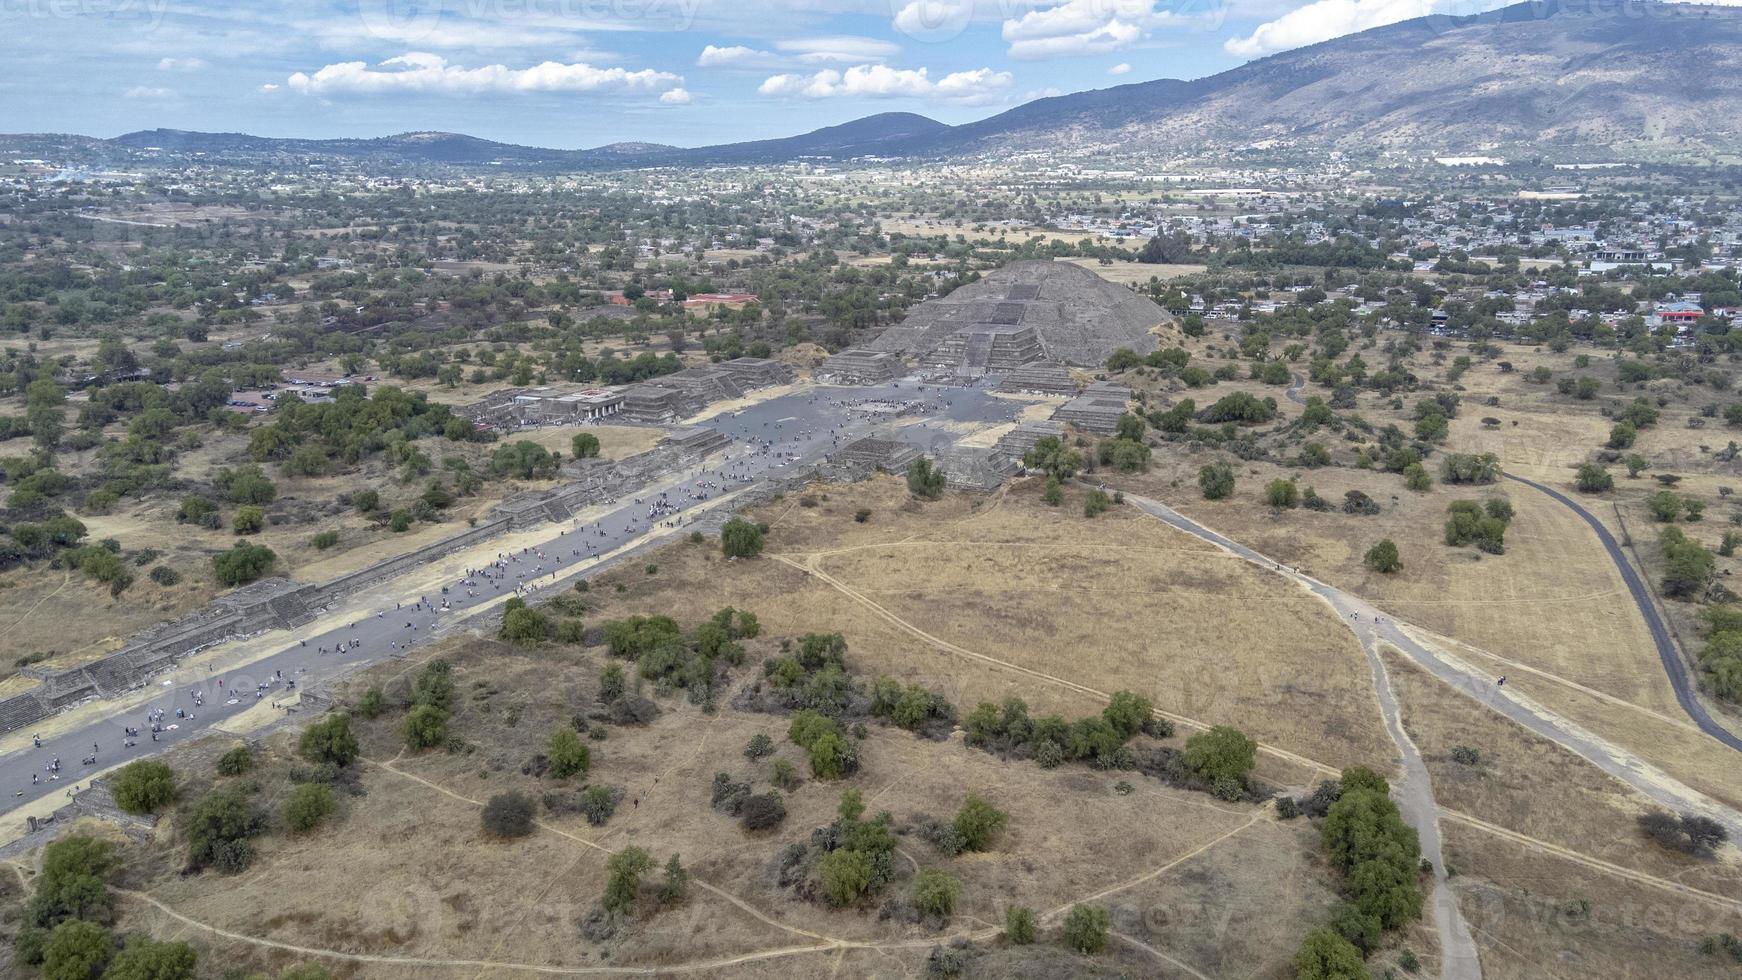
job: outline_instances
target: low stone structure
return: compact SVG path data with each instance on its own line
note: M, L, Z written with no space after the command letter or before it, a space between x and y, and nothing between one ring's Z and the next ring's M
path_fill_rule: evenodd
M1119 417L1125 412L1131 393L1128 387L1104 381L1093 384L1079 396L1059 408L1052 416L1053 420L1070 424L1084 431L1106 435L1115 431Z
M649 384L637 384L624 391L622 416L625 421L647 424L663 424L672 423L701 411L708 400L690 389Z
M816 380L823 383L853 385L868 385L884 383L896 379L902 372L904 366L899 356L893 353L868 350L861 348L850 348L828 358L814 373Z
M997 391L1009 393L1024 393L1071 397L1078 393L1078 386L1064 365L1053 362L1037 361L1004 373L997 386Z
M857 479L879 470L891 473L903 473L921 454L917 447L887 437L869 436L852 442L835 452L829 462L849 479Z
M991 492L1020 470L1016 461L994 448L956 447L940 455L936 466L944 474L946 487L953 489L975 492Z
M1027 421L1019 423L1014 429L1002 435L994 447L997 452L1013 460L1020 461L1039 440L1046 437L1063 438L1066 433L1062 424L1049 421Z

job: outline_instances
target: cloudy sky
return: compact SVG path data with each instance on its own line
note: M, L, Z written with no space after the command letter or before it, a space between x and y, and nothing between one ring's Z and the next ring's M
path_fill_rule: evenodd
M1202 77L1268 54L1428 13L1469 13L1499 4L1485 0L653 0L0 0L0 132L78 132L102 137L157 126L300 137L373 136L415 130L447 130L516 143L571 148L631 139L693 145L786 135L880 111L915 111L952 123L979 118L1044 95L1154 79Z

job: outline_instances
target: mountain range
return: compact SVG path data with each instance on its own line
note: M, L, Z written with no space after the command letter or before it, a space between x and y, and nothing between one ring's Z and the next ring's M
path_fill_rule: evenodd
M623 142L585 150L546 149L498 143L457 134L421 132L371 139L275 139L239 134L146 129L109 140L37 135L0 138L0 145L19 153L59 146L99 155L196 155L241 163L330 159L379 164L507 167L538 170L774 163L806 158L941 157L1044 151L1071 153L1193 155L1243 148L1365 152L1393 150L1454 154L1512 152L1678 157L1735 153L1742 144L1742 8L1601 0L1544 0L1466 17L1432 16L1410 20L1262 58L1215 75L1189 81L1164 79L1039 99L975 122L953 127L914 113L884 113L786 138L690 148Z

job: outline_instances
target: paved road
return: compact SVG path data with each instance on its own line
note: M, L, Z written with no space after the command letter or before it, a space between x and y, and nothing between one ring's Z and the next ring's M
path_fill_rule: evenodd
M1691 719L1703 732L1735 750L1742 751L1742 740L1712 717L1695 692L1695 683L1660 614L1649 590L1623 552L1620 545L1606 527L1580 504L1563 493L1532 480L1506 473L1506 478L1537 490L1569 508L1591 527L1623 578L1633 599L1646 623L1678 702Z
M487 570L496 577L471 576L472 586L449 582L447 594L405 594L374 609L360 610L355 620L329 632L302 634L269 656L241 668L212 673L194 683L159 681L158 695L142 706L117 709L109 716L0 759L0 806L16 806L60 792L92 772L162 751L269 699L294 700L297 690L429 641L432 629L455 620L520 587L551 581L557 572L631 544L660 522L681 520L684 512L747 487L758 476L818 461L840 446L895 418L915 400L923 401L924 419L905 428L904 437L925 445L956 436L948 428L962 423L991 424L1014 419L1021 404L993 397L986 387L942 388L906 380L878 386L805 388L703 422L734 440L724 454L620 501L597 521L554 527L545 542L518 555L502 554L502 567ZM146 714L154 709L163 713L155 740ZM670 510L650 516L650 505L664 500ZM59 780L44 768L59 759ZM136 738L124 733L128 726L141 732Z

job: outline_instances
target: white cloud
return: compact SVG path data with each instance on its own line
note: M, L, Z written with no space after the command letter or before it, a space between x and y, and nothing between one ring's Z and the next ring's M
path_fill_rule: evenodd
M260 91L265 92L276 92L280 87L277 83L265 83L260 86Z
M1223 46L1229 54L1241 57L1257 57L1434 13L1434 0L1316 0L1259 26L1249 37L1228 39Z
M896 43L878 39L847 35L791 39L777 42L776 47L781 51L795 56L797 60L806 63L824 63L828 62L857 63L881 61L899 54L901 49Z
M689 105L692 101L692 95L684 88L679 87L668 90L660 95L658 102L665 105Z
M583 92L661 93L682 88L682 76L650 69L599 68L585 63L544 62L521 70L498 64L469 68L450 65L444 57L425 52L411 52L386 60L373 67L362 61L329 64L312 73L296 72L285 83L293 91L315 95L408 93L466 95L490 93Z
M709 44L704 47L696 62L698 67L716 67L739 66L767 61L779 60L776 55L741 45L719 46Z
M1009 54L1012 58L1028 60L1103 54L1124 49L1147 39L1155 29L1197 23L1200 17L1157 9L1153 0L1065 0L1058 4L1028 11L1021 16L1003 21L1001 36L1009 45Z
M157 100L170 98L175 96L175 91L168 88L144 86L134 86L123 93L125 98L132 99Z
M842 97L875 98L925 98L967 104L982 104L1001 98L1014 80L1010 73L986 68L952 73L933 82L926 68L898 69L883 65L857 65L843 71L825 69L809 75L788 73L768 77L757 90L765 96L796 96L815 99Z
M699 67L761 68L791 68L831 63L849 65L879 63L900 53L900 46L892 42L856 36L840 35L789 39L776 42L774 52L741 45L722 46L706 45L696 61Z
M1131 71L1131 65L1128 63L1119 63L1107 69L1107 74L1117 76L1126 74Z
M202 70L208 67L208 63L204 60L196 57L184 58L164 57L157 63L157 71L192 72Z

